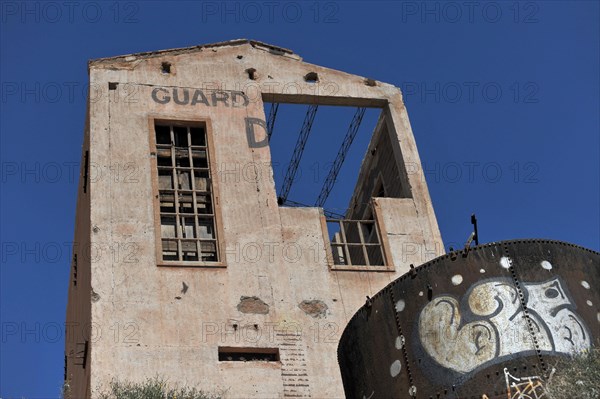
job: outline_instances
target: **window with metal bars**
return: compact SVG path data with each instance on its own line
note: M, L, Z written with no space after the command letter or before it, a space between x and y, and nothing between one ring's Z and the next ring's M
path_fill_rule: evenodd
M330 240L333 263L334 267L347 266L385 267L386 263L379 232L375 220L358 220L336 219L327 219L328 229L331 235Z
M220 262L219 253L213 187L211 177L209 148L205 126L199 125L183 125L156 121L155 128L159 204L160 210L160 230L162 261L187 262Z

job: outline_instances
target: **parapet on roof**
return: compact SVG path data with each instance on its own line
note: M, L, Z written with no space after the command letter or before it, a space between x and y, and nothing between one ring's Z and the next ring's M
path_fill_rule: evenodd
M207 49L219 47L244 46L266 51L272 54L284 56L302 61L301 57L295 54L292 50L262 42L249 39L235 39L233 40L187 47L136 53L118 56L94 59L90 60L88 65L91 66L108 63L117 62L125 62L148 58L156 57L166 55L174 55L197 52L201 52Z

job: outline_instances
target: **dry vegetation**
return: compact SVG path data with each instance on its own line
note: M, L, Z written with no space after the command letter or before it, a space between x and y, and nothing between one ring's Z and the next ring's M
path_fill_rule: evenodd
M146 380L140 383L125 382L117 380L113 380L109 385L109 387L101 392L98 397L100 399L221 399L222 395L212 394L193 388L171 386L165 379L158 377L154 377ZM68 385L66 385L63 391L63 398L69 399Z
M147 380L141 383L136 383L115 381L111 382L109 390L102 393L99 397L101 399L220 399L220 396L206 393L195 388L177 387L169 386L167 381L158 377Z
M595 347L579 355L561 360L554 366L556 370L546 384L546 390L549 399L596 399L600 398L600 346L596 345Z

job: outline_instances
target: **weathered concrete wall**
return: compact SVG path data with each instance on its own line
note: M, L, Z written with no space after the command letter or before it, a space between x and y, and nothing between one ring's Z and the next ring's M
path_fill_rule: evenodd
M344 397L336 357L336 346L344 326L365 299L408 270L408 264L417 262L404 256L402 244L411 240L433 247L442 242L422 174L409 175L412 199L376 199L377 216L392 260L393 272L331 271L327 258L322 214L318 208L279 208L270 165L269 145L249 145L245 118L265 119L262 97L278 101L380 106L385 107L395 158L418 163L419 158L399 89L379 82L366 84L364 78L300 62L297 56L277 55L247 44L92 62L90 66L90 85L98 90L90 104L90 162L105 175L90 182L90 203L78 215L90 213L91 246L114 248L103 256L95 257L91 265L91 288L94 300L76 299L91 307L91 320L99 331L92 341L88 369L93 396L113 378L140 380L160 374L172 382L224 392L226 397ZM155 162L150 139L154 129L151 119L207 121L215 144L211 162L218 189L215 201L221 209L222 235L219 240L225 251L224 267L213 268L158 266L155 244L158 232L154 217L155 195L152 184ZM213 105L207 89L208 103L178 105L173 98L172 88L205 89L216 85L227 90L241 90L249 99L247 105L236 107L219 102ZM230 362L218 360L218 346L280 348L280 362ZM250 180L244 175L247 165L261 165L260 178ZM85 381L76 374L72 375L77 394L84 392ZM306 83L303 78L309 71L318 73L319 83ZM264 129L255 127L255 142L264 141ZM171 63L171 74L160 73L163 61ZM246 70L254 67L256 80L251 80ZM109 82L117 83L115 90L108 90ZM436 257L433 252L420 262Z

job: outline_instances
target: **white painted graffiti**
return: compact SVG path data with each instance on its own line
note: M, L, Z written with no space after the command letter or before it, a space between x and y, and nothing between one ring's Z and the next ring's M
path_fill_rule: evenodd
M543 381L539 376L521 377L516 377L511 375L505 367L504 372L507 389L507 399L541 399L547 397Z
M468 373L485 364L500 362L502 357L537 350L530 332L530 327L537 341L537 346L541 351L572 354L589 348L591 343L590 335L582 319L574 311L575 307L558 277L539 283L523 283L521 289L528 313L526 318L519 293L510 279L500 278L482 281L472 286L460 303L453 296L443 295L433 298L422 311L419 318L419 337L426 352L440 365L460 373Z

